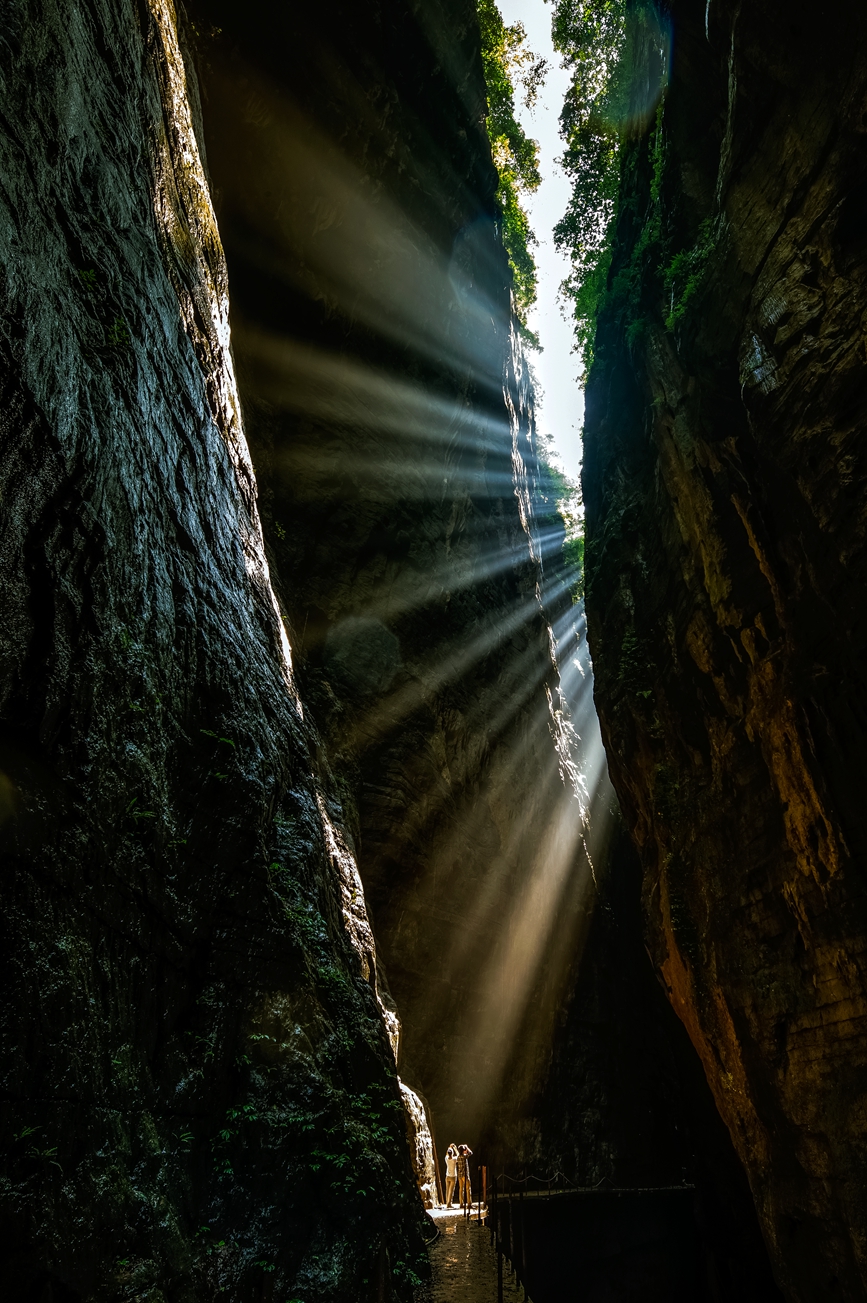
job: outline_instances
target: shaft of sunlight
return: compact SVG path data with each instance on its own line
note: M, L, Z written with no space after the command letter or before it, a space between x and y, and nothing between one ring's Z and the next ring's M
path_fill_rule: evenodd
M248 276L248 299L233 307L233 344L260 399L263 428L280 432L268 451L276 489L271 528L296 581L288 621L311 683L326 702L340 686L348 708L336 715L344 754L394 765L401 784L368 793L385 808L380 822L362 831L361 876L375 835L382 875L380 920L387 917L393 888L402 903L389 924L396 954L410 957L394 991L417 1052L445 1033L467 1053L458 1097L432 1055L417 1076L408 1050L407 1078L443 1110L443 1121L481 1135L509 1076L528 1099L549 1049L554 1021L574 983L612 823L612 799L592 696L592 677L581 609L570 601L575 576L563 562L563 534L537 454L536 426L552 434L568 475L578 476L581 403L569 325L562 320L555 293L566 271L549 233L568 203L568 186L557 168L556 108L563 81L547 33L549 14L541 0L506 1L504 18L524 20L532 45L550 61L549 83L527 128L541 139L544 183L532 206L539 243L540 299L536 328L546 349L533 364L546 394L535 421L526 359L509 314L506 262L491 214L470 206L458 230L437 241L408 207L371 188L355 163L305 118L282 87L252 80L241 114L230 111L219 129L233 147L244 184L223 216ZM291 336L272 304L283 297L315 302L314 331ZM352 567L324 570L316 539L324 524L343 538ZM416 999L421 980L444 998ZM435 175L420 177L424 194L439 189Z

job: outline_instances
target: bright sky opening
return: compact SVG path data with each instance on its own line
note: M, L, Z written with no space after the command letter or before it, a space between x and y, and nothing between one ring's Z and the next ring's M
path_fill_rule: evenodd
M539 275L537 304L530 316L530 326L538 333L544 352L532 354L532 363L542 391L537 413L540 432L551 435L564 470L570 478L577 479L580 472L583 413L583 391L578 382L578 356L572 352L574 339L572 322L563 319L557 289L570 270L568 259L555 250L552 229L566 211L570 194L570 182L556 162L565 146L558 132L559 117L570 75L560 67L561 57L553 48L550 34L552 9L544 0L499 0L499 7L507 26L521 20L527 33L529 48L549 62L546 80L532 111L522 105L519 90L515 97L518 116L528 135L539 142L542 183L534 195L524 198L539 245L534 250Z

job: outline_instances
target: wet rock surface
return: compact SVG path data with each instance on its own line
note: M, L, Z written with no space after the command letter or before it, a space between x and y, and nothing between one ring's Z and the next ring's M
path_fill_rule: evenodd
M689 1032L750 1181L779 1281L791 1300L864 1299L867 1288L864 1083L867 1064L863 788L864 340L865 273L863 168L867 28L860 8L844 4L817 22L808 6L673 5L675 52L660 127L630 145L613 273L638 288L629 303L613 294L602 313L587 397L588 618L598 701L612 776L643 864L648 943L672 1002ZM696 275L690 289L667 269L684 250ZM656 213L653 239L639 239Z
M453 1214L436 1218L439 1235L429 1250L432 1278L430 1283L417 1289L414 1303L498 1303L497 1257L487 1226L466 1220L462 1215ZM503 1273L503 1300L524 1300L525 1294L506 1262Z

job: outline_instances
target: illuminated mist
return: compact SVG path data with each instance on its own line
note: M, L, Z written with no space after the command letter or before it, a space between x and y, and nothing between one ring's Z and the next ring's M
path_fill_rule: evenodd
M480 183L428 143L427 164L396 152L388 116L362 95L336 55L311 61L355 126L341 135L302 112L303 95L261 50L226 49L217 40L207 59L208 144L233 292L233 341L275 573L305 704L321 729L328 762L360 796L351 825L382 964L403 1023L401 1073L430 1103L440 1151L450 1139L504 1145L519 1141L521 1100L530 1098L546 1072L556 1017L574 982L611 831L612 796L595 712L582 606L573 602L561 552L562 530L553 502L543 500L529 371L510 317L506 269L493 210L474 197ZM477 123L479 107L455 58L447 69L456 108Z

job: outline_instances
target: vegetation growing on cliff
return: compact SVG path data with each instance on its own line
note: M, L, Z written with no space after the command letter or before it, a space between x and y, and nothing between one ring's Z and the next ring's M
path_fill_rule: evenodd
M685 315L692 300L704 282L711 254L716 246L718 233L717 225L712 218L707 218L700 224L695 244L674 255L664 273L664 285L669 298L669 308L666 320L667 329L672 330Z
M559 540L559 556L552 558L555 564L563 564L563 581L575 603L584 597L584 555L583 508L580 484L572 480L543 454L540 458L540 498L547 506L547 511L540 512L540 526L549 543ZM554 548L545 547L546 554Z
M516 312L525 337L538 348L538 340L527 327L527 316L536 299L537 273L532 248L537 242L521 199L536 190L540 183L537 142L528 137L516 117L515 106L516 83L522 87L525 105L532 108L545 75L546 63L530 51L526 43L526 31L521 23L505 24L494 0L477 0L488 107L486 123L499 180L497 195L502 214L502 234L512 273Z
M633 309L630 324L639 320L637 302L647 251L659 242L658 215L651 212L636 261L609 284L614 228L617 220L622 155L627 138L650 120L662 86L665 63L664 37L652 0L556 0L552 26L553 43L573 75L561 115L561 132L567 145L562 163L573 184L569 206L554 232L556 246L570 256L572 269L560 289L572 308L577 348L586 369L591 362L596 319L601 303L612 293ZM642 81L651 88L649 97L634 94L634 70L647 60L648 50L656 50L660 66ZM656 150L652 165L657 200L662 162L659 118L651 149Z
M552 40L573 75L561 115L561 131L567 146L561 162L573 185L569 206L553 232L557 247L571 256L572 270L560 289L572 304L577 346L586 366L590 360L590 350L597 308L605 287L611 259L611 242L619 174L620 135L613 109L619 80L617 74L625 33L625 0L556 0L552 24Z

